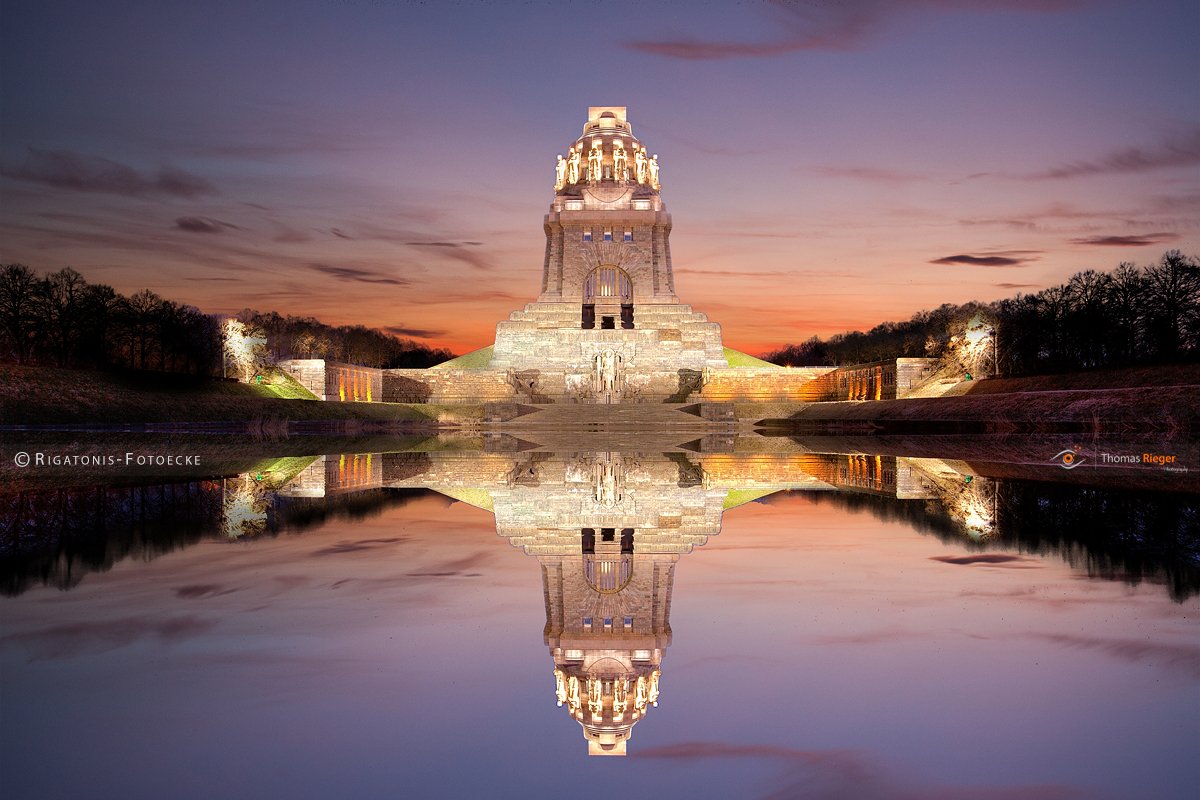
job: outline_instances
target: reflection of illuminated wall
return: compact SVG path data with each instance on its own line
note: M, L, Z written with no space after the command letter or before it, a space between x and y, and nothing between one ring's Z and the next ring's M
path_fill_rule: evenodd
M322 497L382 487L384 462L389 454L340 454L320 457L308 466L279 491L280 495L296 497Z

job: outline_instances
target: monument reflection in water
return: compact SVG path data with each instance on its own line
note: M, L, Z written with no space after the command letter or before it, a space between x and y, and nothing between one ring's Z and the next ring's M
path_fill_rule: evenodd
M850 490L911 499L936 498L959 510L967 532L985 536L993 524L989 507L994 485L986 479L968 481L938 460L854 455L770 455L602 452L515 454L364 454L320 457L276 491L282 497L322 497L375 488L429 488L494 513L497 533L540 561L546 612L544 639L554 661L555 700L582 726L590 755L624 755L633 729L659 701L662 660L671 642L670 611L675 564L680 557L719 533L725 509L783 489ZM237 538L264 528L268 501L253 486L270 487L260 475L227 484L226 534Z

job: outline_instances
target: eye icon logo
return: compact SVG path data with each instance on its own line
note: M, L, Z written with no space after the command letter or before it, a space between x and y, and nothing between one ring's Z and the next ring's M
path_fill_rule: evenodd
M1074 449L1066 449L1052 457L1051 462L1056 463L1063 468L1068 470L1076 468L1085 462L1086 458L1078 454L1078 448Z

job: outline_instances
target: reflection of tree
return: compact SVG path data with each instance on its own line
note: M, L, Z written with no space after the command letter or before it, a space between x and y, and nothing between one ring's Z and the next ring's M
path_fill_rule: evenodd
M1016 481L1000 483L997 489L995 529L987 542L975 542L941 502L904 500L884 496L852 493L805 493L812 502L830 504L858 513L866 512L882 520L902 522L920 531L972 550L1008 550L1059 557L1075 568L1085 569L1089 576L1122 580L1135 585L1145 580L1166 585L1173 599L1180 602L1200 592L1200 497L1193 495Z
M21 493L0 498L0 593L17 596L35 584L50 585L65 589L77 585L87 573L108 570L128 557L149 560L205 539L226 537L226 490L220 480L126 487L86 487ZM433 493L423 489L377 489L328 498L278 497L265 506L266 513L256 534L269 536L316 527L336 519L363 520Z
M1038 554L1054 553L1076 568L1085 568L1089 576L1119 579L1135 584L1143 580L1166 583L1173 599L1180 602L1200 592L1200 497L1193 495L1084 487L1019 481L1002 485L1000 495L1000 543Z

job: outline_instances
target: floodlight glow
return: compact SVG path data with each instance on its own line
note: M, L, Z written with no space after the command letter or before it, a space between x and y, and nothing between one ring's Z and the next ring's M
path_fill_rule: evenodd
M228 319L224 327L224 346L226 358L233 363L236 370L241 373L240 379L248 382L261 352L266 343L264 337L252 335L245 325L236 319Z

